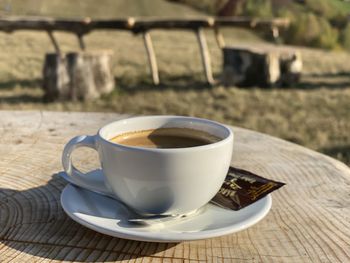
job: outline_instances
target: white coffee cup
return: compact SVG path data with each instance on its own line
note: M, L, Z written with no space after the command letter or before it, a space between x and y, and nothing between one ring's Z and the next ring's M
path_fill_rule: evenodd
M122 202L139 214L156 215L170 215L185 214L201 207L210 201L219 190L224 180L230 165L233 147L233 132L225 126L216 122L204 119L178 116L144 116L125 119L110 123L100 129L95 136L78 136L70 140L64 148L62 159L64 169L69 176L78 177L87 185L91 184L82 173L73 166L71 159L71 153L76 148L85 146L97 150L102 168L106 188L110 189ZM159 128L188 128L203 131L222 139L210 144L186 148L178 148L164 149L128 146L109 141L116 135L134 131L150 130Z

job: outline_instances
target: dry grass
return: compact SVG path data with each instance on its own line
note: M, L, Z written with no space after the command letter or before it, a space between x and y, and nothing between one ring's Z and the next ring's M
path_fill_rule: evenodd
M43 103L41 99L42 93L40 86L42 60L45 53L52 48L45 34L29 32L10 35L0 34L0 109L32 109L94 111L112 111L122 113L147 114L177 114L203 117L260 131L298 143L333 156L349 164L350 160L350 77L343 72L350 72L349 54L338 52L326 52L318 50L302 49L305 65L305 74L301 83L295 87L286 89L263 89L259 88L245 89L218 86L211 88L205 85L195 36L187 32L163 32L157 31L152 34L159 64L162 84L159 88L152 86L143 45L140 37L121 32L113 33L108 32L93 33L86 38L87 46L91 49L114 49L113 71L116 77L117 85L113 94L92 102L79 102ZM240 30L225 31L225 35L229 44L244 45L268 45L248 32ZM208 41L211 48L212 62L215 75L219 77L221 69L221 51L217 48L211 33L207 32ZM65 34L57 34L63 50L70 51L78 48L75 37Z
M201 15L202 13L184 5L169 2L162 0L98 0L100 1L92 0L38 0L0 0L0 15L20 15L41 16L64 17L70 18L75 17L109 18L114 17L141 16L159 16L163 17L172 16L180 17Z

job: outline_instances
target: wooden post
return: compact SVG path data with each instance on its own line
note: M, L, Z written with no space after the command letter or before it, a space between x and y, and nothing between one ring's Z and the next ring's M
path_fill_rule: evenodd
M153 82L156 85L158 85L160 81L159 80L158 68L156 59L154 51L152 42L151 37L148 31L144 31L146 32L143 32L143 36L145 47L146 49L149 62L152 76Z
M57 54L61 54L61 53L58 43L55 38L52 31L47 31L49 37L52 43Z
M83 35L81 34L77 34L77 38L78 38L79 45L82 51L85 51L86 47L83 39Z
M212 74L211 64L210 60L210 56L208 48L206 41L205 36L202 29L200 28L196 30L196 34L199 44L204 70L205 75L208 83L210 84L214 84L214 80Z
M214 27L214 30L216 41L220 49L224 48L226 44L225 43L224 37L223 36L220 31L218 27Z

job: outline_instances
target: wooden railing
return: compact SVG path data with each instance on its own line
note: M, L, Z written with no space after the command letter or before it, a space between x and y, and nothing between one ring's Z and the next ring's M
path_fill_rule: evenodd
M57 53L61 53L59 45L53 34L54 31L63 31L75 34L77 36L81 49L84 50L86 46L83 40L83 36L95 30L126 30L136 34L143 34L144 42L148 57L154 84L159 84L158 68L151 38L148 31L157 29L166 30L173 29L190 30L196 33L201 53L206 78L209 84L214 82L211 69L210 57L204 33L202 28L210 28L214 29L217 42L221 48L225 46L224 39L218 28L222 27L240 27L252 29L270 29L274 37L278 36L279 29L289 27L289 20L281 18L271 19L259 19L240 17L209 17L190 19L173 19L151 18L143 18L131 17L120 19L97 20L88 18L80 19L58 19L43 17L0 17L0 31L10 33L19 30L33 30L46 31Z

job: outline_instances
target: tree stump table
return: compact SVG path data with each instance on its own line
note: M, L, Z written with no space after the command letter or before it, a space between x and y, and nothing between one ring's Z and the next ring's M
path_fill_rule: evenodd
M237 233L212 239L179 243L150 243L120 239L101 234L88 229L72 221L63 211L60 204L60 193L67 183L56 175L62 170L60 159L64 144L72 137L79 134L95 134L98 128L107 123L128 116L115 114L95 113L41 112L37 111L27 112L0 111L0 262L53 262L64 261L87 262L111 262L124 260L134 262L272 262L350 262L350 169L344 164L329 157L297 145L270 136L244 129L232 127L235 133L234 153L232 163L236 167L247 169L269 178L285 182L286 186L272 194L273 202L271 211L262 221L246 230ZM78 162L90 163L97 158L91 152L78 152L75 157Z

